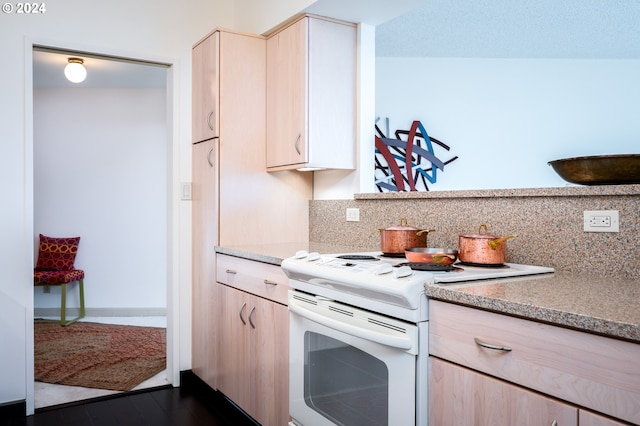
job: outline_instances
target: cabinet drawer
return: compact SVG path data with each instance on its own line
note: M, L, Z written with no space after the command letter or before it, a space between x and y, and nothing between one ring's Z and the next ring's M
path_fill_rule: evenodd
M578 424L578 408L573 405L474 371L450 363L434 357L429 357L429 425L454 426L463 425L486 426L504 425L535 426L547 425L574 426Z
M267 264L259 262L221 254L216 254L216 279L219 282L273 301L282 304L287 305L287 294L289 289L288 282L288 278L279 266Z
M429 350L430 354L491 375L633 423L640 424L640 345L615 339L604 337L438 301L431 300L429 304ZM476 343L476 339L487 344L512 348L508 351L483 347Z

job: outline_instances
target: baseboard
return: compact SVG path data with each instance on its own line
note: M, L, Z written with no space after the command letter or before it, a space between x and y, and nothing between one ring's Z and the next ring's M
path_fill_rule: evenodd
M19 401L0 404L0 419L18 419L26 417L26 400Z
M164 307L135 307L131 308L85 308L85 316L90 317L127 317L150 316L166 316L167 309ZM34 308L34 317L60 317L60 308ZM79 315L79 308L67 308L67 318L73 318Z

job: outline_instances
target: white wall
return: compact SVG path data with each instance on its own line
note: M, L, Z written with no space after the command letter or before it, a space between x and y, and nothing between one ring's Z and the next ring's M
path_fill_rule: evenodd
M262 34L272 29L288 18L297 14L310 5L316 2L316 0L235 0L236 10L234 28L239 30L257 34Z
M446 160L455 155L460 157L437 174L437 182L429 185L430 190L480 189L566 186L567 182L561 179L546 162L576 156L638 153L640 130L637 104L640 97L640 60L478 59L438 58L376 58L376 116L390 118L390 130L408 129L413 120L421 120L430 136L440 140L451 147L451 151L435 150L439 158Z
M111 311L142 315L146 312L162 312L166 309L167 255L167 162L166 89L86 89L80 87L68 89L34 89L34 237L41 233L51 236L82 236L75 267L85 270L85 302L87 310L107 314ZM60 288L53 286L50 294L44 294L44 287L35 288L34 308L60 308ZM75 291L70 293L68 307L78 307Z
M3 133L0 148L0 193L4 194L0 211L0 266L4 278L0 280L1 320L12 327L4 327L0 333L3 349L0 353L0 403L27 400L27 412L33 411L33 299L32 270L34 262L32 133L31 98L31 43L171 63L170 77L170 105L172 120L171 182L173 186L169 201L172 234L168 236L175 264L169 264L169 282L175 282L175 305L167 308L176 315L182 341L170 342L172 348L180 350L179 368L188 368L190 364L190 236L190 205L179 202L179 181L190 181L191 87L191 45L216 26L233 27L233 3L220 0L169 1L156 6L140 0L118 0L90 3L79 0L62 0L46 4L47 12L39 15L3 14L0 29L0 52L4 65L0 82L0 127Z

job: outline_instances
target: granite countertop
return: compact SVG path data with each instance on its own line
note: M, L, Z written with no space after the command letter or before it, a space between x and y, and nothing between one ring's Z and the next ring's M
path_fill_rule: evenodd
M616 278L614 279L557 271L552 274L547 274L534 277L524 277L459 284L433 284L427 286L426 293L429 298L446 301L589 332L640 343L640 284L637 280ZM303 242L305 243L291 243L216 247L216 252L276 265L280 265L283 259L292 256L299 250L316 251L322 254L363 251L358 248Z
M483 283L457 284L450 285L438 284L427 285L428 298L442 300L562 326L628 340L640 343L640 283L630 279L614 279L556 271L555 273L533 277L525 277L502 280L489 280Z

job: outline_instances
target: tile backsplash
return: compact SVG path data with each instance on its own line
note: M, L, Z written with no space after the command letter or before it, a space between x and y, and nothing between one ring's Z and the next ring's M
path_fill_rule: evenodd
M380 251L380 235L377 229L398 225L401 218L405 218L408 224L419 228L437 230L428 235L427 243L429 247L458 248L458 234L477 233L480 224L486 224L490 233L499 235L518 234L518 237L507 241L507 262L550 266L563 271L640 279L640 185L607 186L493 190L388 193L374 194L356 194L353 200L315 200L310 202L310 241L352 247L356 250ZM620 233L595 233L583 231L583 214L584 210L618 210L620 215ZM360 222L346 222L346 208L359 208Z

